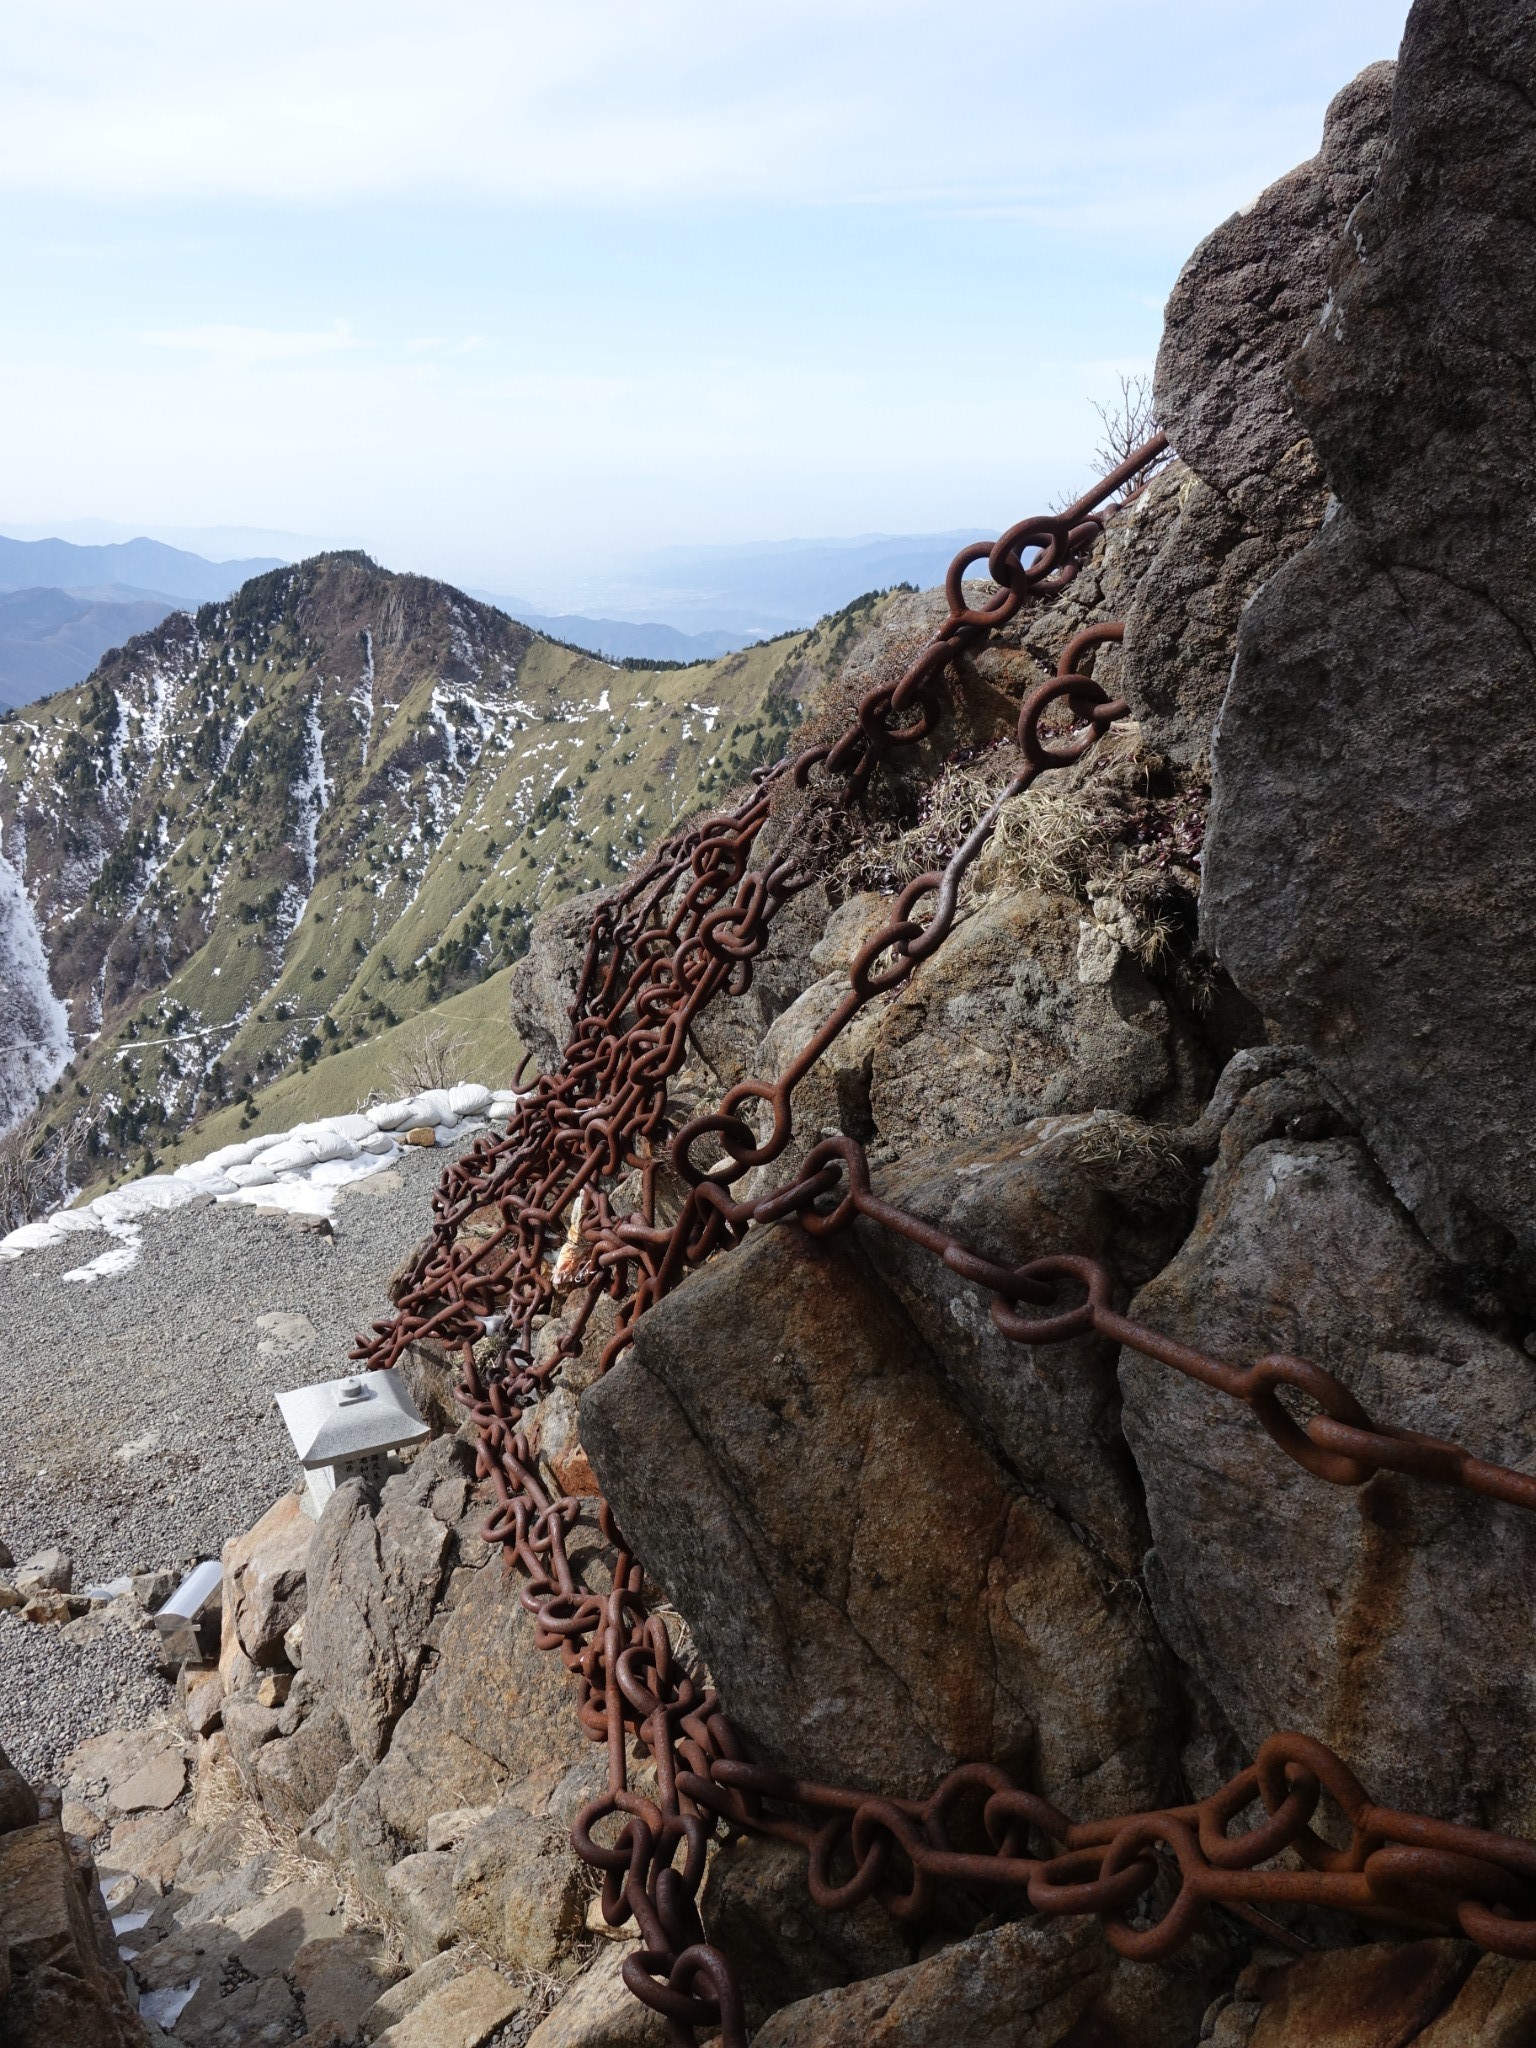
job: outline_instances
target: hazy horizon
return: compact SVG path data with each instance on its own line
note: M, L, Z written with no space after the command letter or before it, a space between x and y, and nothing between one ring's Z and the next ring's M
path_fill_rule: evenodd
M1089 36L1076 23L1006 17L967 39L934 0L787 0L768 17L663 0L640 10L594 0L577 25L527 5L466 0L428 21L396 0L275 1L254 36L243 21L156 0L127 18L66 0L12 24L12 61L0 83L0 241L10 287L0 333L10 532L238 533L225 558L272 534L362 546L383 563L568 605L603 587L608 565L671 546L995 529L1085 481L1098 428L1092 402L1151 366L1166 290L1200 236L1316 147L1326 101L1366 62L1395 53L1407 0L1179 0L1152 13L1129 0L1101 0Z

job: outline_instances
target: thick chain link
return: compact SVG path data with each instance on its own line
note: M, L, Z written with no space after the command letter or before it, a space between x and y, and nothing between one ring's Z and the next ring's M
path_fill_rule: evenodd
M947 575L948 617L899 680L869 690L844 733L761 772L741 806L678 833L595 911L571 1012L571 1038L556 1072L536 1077L500 1139L483 1138L442 1176L431 1240L387 1320L353 1354L377 1369L429 1340L461 1360L461 1397L476 1425L479 1473L495 1497L485 1532L521 1569L520 1601L574 1677L579 1725L608 1751L609 1789L577 1818L572 1842L602 1880L602 1910L610 1926L634 1919L642 1941L623 1974L680 2048L716 2028L727 2048L746 2043L741 1994L728 1959L707 1941L696 1904L709 1843L723 1829L770 1833L805 1849L812 1900L837 1911L878 1896L898 1918L925 1914L940 1883L1023 1889L1039 1913L1099 1913L1118 1952L1144 1960L1170 1954L1214 1903L1251 1917L1276 1904L1328 1905L1415 1930L1455 1929L1501 1954L1536 1959L1536 1843L1374 1806L1339 1757L1299 1733L1273 1736L1247 1770L1195 1805L1077 1823L988 1763L963 1765L918 1803L768 1772L748 1759L715 1694L680 1663L605 1500L595 1510L613 1556L609 1591L584 1587L569 1561L567 1535L593 1502L549 1492L521 1425L608 1296L619 1311L602 1370L629 1344L637 1319L703 1260L778 1220L827 1236L861 1218L922 1245L990 1295L994 1325L1016 1343L1048 1346L1093 1330L1249 1406L1277 1446L1319 1479L1350 1486L1389 1470L1536 1509L1536 1476L1484 1461L1457 1445L1373 1420L1339 1379L1310 1361L1275 1355L1242 1367L1209 1357L1115 1312L1109 1272L1095 1260L1060 1255L1005 1268L874 1195L863 1148L843 1137L813 1147L790 1186L745 1202L731 1188L791 1144L795 1088L868 1001L902 985L953 929L963 880L1007 803L1042 774L1079 760L1127 712L1080 665L1123 630L1109 622L1079 632L1019 712L1020 769L941 871L915 878L853 962L848 993L775 1082L739 1081L712 1111L673 1127L668 1087L688 1059L691 1026L713 1000L746 992L779 908L814 878L817 804L807 805L798 842L754 870L749 863L780 787L856 801L883 760L937 728L945 673L1028 603L1063 591L1104 529L1105 509L1165 448L1159 435L1073 506L961 551ZM1331 1849L1310 1825L1325 1792L1349 1823L1349 1846ZM560 1340L535 1363L534 1328L575 1280ZM687 1191L675 1222L658 1221L658 1180L666 1163ZM963 572L984 557L998 594L969 605ZM508 1328L493 1366L476 1357L490 1317ZM654 1770L653 1791L632 1785L633 1745ZM1287 1391L1319 1410L1301 1424L1281 1398ZM1154 1891L1162 1910L1152 1926L1131 1922ZM617 1209L614 1187L626 1175L639 1201Z

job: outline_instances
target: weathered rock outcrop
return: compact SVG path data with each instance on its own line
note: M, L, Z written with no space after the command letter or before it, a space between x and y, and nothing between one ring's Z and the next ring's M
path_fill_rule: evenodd
M314 1537L309 1563L310 1593L303 1645L304 1675L309 1685L328 1694L343 1717L353 1750L373 1762L382 1756L390 1730L413 1696L440 1588L454 1558L456 1529L469 1518L471 1455L452 1438L439 1438L402 1477L387 1480L377 1501L362 1481L347 1481L328 1501Z
M1012 1474L1088 1537L1118 1571L1134 1575L1149 1541L1140 1485L1120 1429L1115 1347L1089 1336L1041 1350L1012 1344L996 1329L984 1292L909 1240L865 1223L857 1234L867 1256L896 1295L985 1441L994 1445ZM879 1188L885 1200L951 1233L983 1256L1011 1266L1028 1257L1072 1252L1111 1259L1126 1295L1161 1269L1184 1233L1192 1205L1192 1170L1166 1132L1124 1116L1100 1113L1041 1119L992 1142L921 1151L883 1171Z
M1090 1919L1014 1922L942 1949L920 1963L802 2000L775 2013L755 2038L759 2048L947 2048L962 2041L970 2048L1181 2048L1194 2042L1207 1996L1197 1969L1175 1972L1121 1963L1109 1948L1098 1923Z
M568 1678L559 1660L536 1647L533 1626L498 1558L457 1571L428 1633L434 1663L392 1731L385 1755L370 1771L359 1761L342 1772L331 1800L311 1820L306 1838L318 1853L334 1855L392 1923L411 1927L419 1954L472 1934L513 1963L546 1971L565 1966L583 1929L568 1905L578 1868L567 1832L576 1807L593 1793ZM573 1553L599 1582L602 1553L594 1535L573 1540ZM413 1866L391 1890L391 1877L404 1858Z
M1325 1952L1286 1964L1256 1964L1244 1973L1234 1997L1214 2013L1210 2038L1217 2048L1517 2048L1536 2035L1536 1966L1478 1953L1469 1944L1451 1940L1423 1940Z
M1332 252L1375 177L1385 143L1393 66L1377 63L1351 82L1329 106L1319 155L1282 178L1206 238L1186 263L1169 299L1153 387L1157 414L1186 468L1152 486L1173 498L1176 509L1155 562L1137 589L1128 613L1122 687L1156 743L1189 760L1203 757L1231 668L1233 637L1241 611L1262 583L1317 530L1327 494L1317 457L1291 406L1284 373L1323 304Z
M924 1793L954 1763L985 1756L1028 1768L1064 1807L1104 1814L1165 1795L1171 1758L1165 1670L1136 1598L1065 1521L1019 1483L970 1422L918 1333L851 1243L819 1244L789 1225L765 1231L696 1277L642 1320L633 1350L581 1400L582 1437L622 1525L689 1624L756 1753L812 1776L906 1793Z
M282 1664L284 1637L305 1612L306 1562L314 1527L297 1492L284 1495L250 1530L226 1544L223 1558L225 1589L223 1660L229 1662L240 1656L258 1670Z
M1536 1518L1521 1510L1385 1473L1358 1490L1330 1485L1283 1457L1249 1409L1128 1351L1121 1358L1125 1432L1144 1483L1155 1546L1146 1577L1161 1631L1219 1705L1246 1756L1276 1727L1299 1728L1336 1748L1382 1801L1526 1833L1536 1827L1536 1807L1520 1747L1507 1732L1536 1722L1536 1690L1520 1623L1536 1561ZM1357 1137L1324 1134L1335 1122L1301 1055L1292 1068L1259 1080L1230 1120L1189 1241L1131 1305L1136 1317L1215 1356L1244 1362L1275 1352L1317 1360L1338 1376L1372 1414L1525 1467L1536 1454L1536 1377L1524 1352L1480 1328L1452 1304L1446 1268L1396 1203Z
M1330 265L1353 212L1374 184L1386 142L1394 65L1372 64L1338 94L1328 108L1318 155L1285 175L1204 239L1182 268L1167 304L1154 384L1155 409L1179 454L1203 484L1226 498L1256 529L1282 532L1320 515L1327 488L1304 426L1293 410L1286 374L1327 296Z
M596 909L612 892L586 892L543 913L535 923L533 944L509 974L509 1010L514 1029L541 1069L551 1071L557 1064L570 1035L570 1010L586 956L588 931Z
M1536 554L1531 507L1536 411L1528 371L1536 340L1530 221L1536 198L1536 37L1529 7L1421 0L1410 18L1394 89L1390 146L1334 263L1327 309L1311 330L1290 386L1342 510L1263 590L1245 617L1215 750L1215 795L1206 860L1205 930L1228 970L1283 1038L1314 1050L1397 1192L1444 1251L1530 1297L1536 1282L1536 1208L1527 1137L1536 1115L1536 1067L1528 1053L1536 952L1536 856L1527 822L1536 798Z
M1127 948L1085 926L1078 903L1036 891L989 895L901 991L870 1031L872 1117L883 1142L901 1152L944 1138L973 1137L1043 1116L1106 1108L1182 1121L1199 1112L1214 1078L1182 1019Z
M11 2048L131 2048L147 2048L150 2037L130 2003L89 1858L78 1868L57 1819L0 1833L0 2035Z

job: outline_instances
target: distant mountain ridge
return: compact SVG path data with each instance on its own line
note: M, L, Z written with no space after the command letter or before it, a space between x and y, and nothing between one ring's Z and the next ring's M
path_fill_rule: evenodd
M540 634L615 661L707 663L759 642L806 629L871 590L937 585L957 548L978 535L970 528L920 535L866 534L850 538L670 547L619 564L584 606L533 601L483 588L468 591ZM82 680L107 650L178 609L227 599L245 580L284 565L281 556L216 561L146 537L88 545L54 537L26 540L0 534L0 709L15 708Z
M913 535L867 534L849 538L796 539L779 542L668 547L620 564L600 584L570 589L560 610L626 621L637 627L664 623L688 635L722 633L740 636L738 643L804 628L868 591L905 585L924 590L941 584L949 563L961 546L996 532L984 526Z
M218 563L143 537L119 543L82 545L55 538L21 540L0 534L0 709L14 709L81 681L109 649L155 626L173 611L227 598L251 577L283 565L280 558L260 557Z
M754 643L764 635L718 630L690 634L662 622L642 622L596 618L580 614L544 612L518 598L476 589L469 594L493 604L514 619L551 638L615 660L636 659L691 663L710 661Z
M217 562L144 538L92 547L56 539L18 540L0 534L0 592L50 587L74 592L112 583L191 606L225 599L252 577L283 565L280 558L263 557Z
M180 610L111 654L81 686L0 718L0 899L8 888L18 932L33 919L54 995L67 1006L75 1057L60 1108L91 1106L114 1159L164 1145L197 1115L475 986L519 955L538 910L613 877L672 822L783 751L800 711L880 601L871 600L814 631L683 670L623 669L555 644L447 584L383 570L360 553L336 553L268 572L192 616Z

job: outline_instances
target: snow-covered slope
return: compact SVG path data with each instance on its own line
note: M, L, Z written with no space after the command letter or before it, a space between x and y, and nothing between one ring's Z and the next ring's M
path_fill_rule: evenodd
M12 1127L59 1077L72 1055L68 1014L50 984L47 960L33 908L19 871L0 852L0 1134Z

